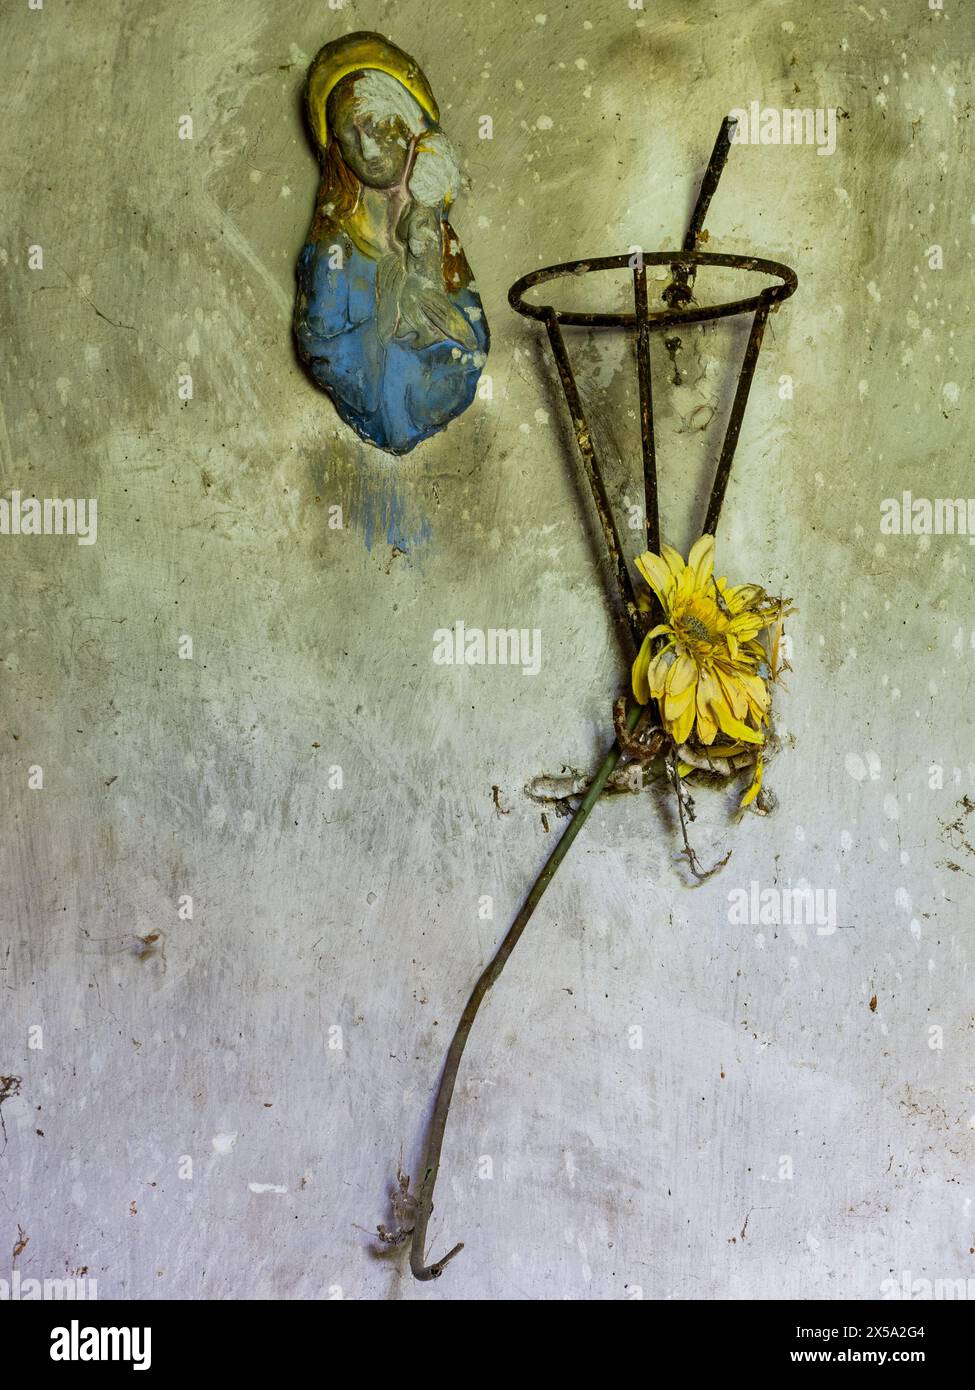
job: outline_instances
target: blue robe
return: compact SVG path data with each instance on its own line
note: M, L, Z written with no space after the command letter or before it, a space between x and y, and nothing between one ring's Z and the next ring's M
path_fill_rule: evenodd
M308 241L298 259L295 331L299 352L315 382L329 393L342 419L362 437L385 451L402 455L444 427L471 404L489 345L489 332L478 295L467 286L449 292L450 303L467 318L477 343L476 354L450 339L417 348L414 337L395 337L384 343L377 328L377 264L342 236L344 266L330 268L330 250L340 238L326 235L322 241Z

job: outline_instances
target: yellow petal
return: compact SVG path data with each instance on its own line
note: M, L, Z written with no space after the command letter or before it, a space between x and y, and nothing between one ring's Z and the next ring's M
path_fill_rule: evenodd
M715 711L718 716L720 726L723 732L745 743L761 746L764 742L764 735L741 721L734 718L729 710L725 713L719 707Z
M675 696L679 695L693 684L698 674L698 668L696 663L687 653L681 653L670 669L666 683L666 689L669 694Z
M780 647L784 634L784 621L779 617L769 630L767 635L769 646L769 664L773 679L777 679L783 669L788 669L788 662L780 659Z
M675 696L669 692L665 692L663 703L663 712L665 719L669 722L676 720L684 711L688 705L693 703L695 696L695 686L692 684Z
M724 669L719 665L714 668L725 698L734 716L739 719L743 719L748 709L748 703L745 690L741 686L738 672L732 673Z
M731 712L725 701L717 678L710 668L704 667L701 671L697 689L697 725L700 741L706 745L710 745L716 736L721 715L725 712L730 716Z
M697 731L700 742L706 746L710 746L714 742L718 729L717 723L708 710L702 707L699 702L697 710Z
M650 696L647 674L651 657L652 635L648 634L641 646L632 668L632 688L634 697L639 704L643 705L647 704Z
M714 669L711 665L707 664L702 666L700 673L699 686L699 697L705 703L715 700L723 699L722 692Z
M667 563L675 579L680 579L685 569L685 563L681 555L672 547L663 542L661 545L661 555Z
M669 643L663 647L650 664L647 674L647 680L650 692L653 698L658 699L663 694L666 678L671 665L670 650L673 644Z
M759 585L745 583L733 587L725 591L723 596L728 606L733 612L737 613L754 606L759 600L765 596L765 592Z
M740 672L738 678L750 700L763 711L767 709L770 703L770 696L765 683L760 676L747 672Z
M743 809L753 802L761 789L763 777L763 759L760 754L756 760L752 781L740 801L739 808Z
M734 634L738 641L743 643L754 639L768 624L761 615L749 613L740 613L729 620L729 631Z
M635 558L635 565L647 583L657 595L666 610L668 606L668 600L676 582L670 568L662 557L648 551Z
M691 700L684 711L673 723L665 722L674 741L679 745L685 742L689 736L694 724L696 710L695 702Z
M693 571L695 588L703 589L710 579L713 572L715 539L713 535L703 535L692 547L688 557L688 567Z

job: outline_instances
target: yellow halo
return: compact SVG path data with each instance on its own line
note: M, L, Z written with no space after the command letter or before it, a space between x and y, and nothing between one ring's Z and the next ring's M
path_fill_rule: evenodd
M306 105L310 126L321 151L325 150L328 140L326 109L329 95L340 80L354 72L373 69L387 73L403 85L434 123L439 123L439 108L426 78L414 59L390 42L375 33L360 31L326 44L318 52L309 70L306 87Z

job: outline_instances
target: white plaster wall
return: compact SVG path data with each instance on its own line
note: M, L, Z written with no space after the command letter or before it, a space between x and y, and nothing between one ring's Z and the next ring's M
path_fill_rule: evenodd
M0 1074L20 1079L0 1108L0 1244L27 1278L87 1269L101 1296L425 1299L873 1298L886 1278L974 1276L971 943L975 821L957 802L972 795L972 554L964 538L880 536L880 500L890 495L968 496L971 486L971 16L959 0L816 4L598 0L521 4L218 2L5 5L3 293L2 491L98 498L98 543L2 537ZM779 811L732 824L733 793L700 794L697 847L732 862L702 888L686 887L666 795L615 796L597 810L479 1019L460 1076L431 1233L431 1255L463 1238L468 1247L436 1285L414 1285L401 1260L371 1253L398 1165L415 1170L421 1123L457 1012L554 841L522 787L536 773L595 764L625 672L578 471L536 329L507 309L507 285L537 264L677 244L721 116L749 104L843 108L835 155L778 146L736 147L708 219L712 250L762 254L794 264L802 282L767 334L719 537L724 570L796 597L794 671L778 706L787 746L770 773ZM359 28L385 31L425 67L471 182L454 215L491 321L493 396L403 461L385 459L348 432L296 364L289 339L294 270L317 184L297 105L305 65L329 36ZM679 546L694 538L691 502L716 443L680 431L687 400L724 401L742 334L718 329L684 350L697 365L684 387L658 390L666 531ZM623 342L572 340L619 501L636 495L635 375ZM542 673L433 665L432 633L455 622L542 629ZM729 892L753 882L836 890L837 932L729 923ZM192 403L176 396L183 371L195 377ZM193 636L194 660L177 659L179 635Z

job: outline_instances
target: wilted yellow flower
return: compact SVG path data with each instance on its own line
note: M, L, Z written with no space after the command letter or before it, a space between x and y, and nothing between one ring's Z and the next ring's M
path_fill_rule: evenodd
M662 544L660 556L648 551L636 560L637 567L661 604L664 619L647 634L632 668L632 689L638 703L658 702L662 725L677 746L693 742L714 749L715 755L728 756L750 746L757 754L754 780L745 797L752 801L761 784L761 748L765 740L770 701L766 678L771 675L770 655L759 636L771 630L774 644L788 605L752 583L729 587L725 578L714 579L714 538L708 534L694 543L686 563L675 549Z

